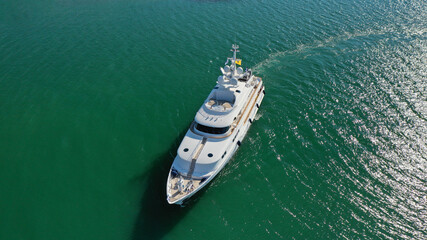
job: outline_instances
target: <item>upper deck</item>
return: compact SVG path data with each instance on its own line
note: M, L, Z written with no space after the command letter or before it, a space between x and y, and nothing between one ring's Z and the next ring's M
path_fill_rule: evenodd
M243 71L241 67L236 68L235 62L238 60L234 58L228 59L232 61L231 67L227 65L223 68L219 68L223 74L218 77L217 84L211 92L197 113L195 119L199 123L211 127L221 128L222 127L229 127L234 121L249 97L251 91L256 83L255 78L250 70Z

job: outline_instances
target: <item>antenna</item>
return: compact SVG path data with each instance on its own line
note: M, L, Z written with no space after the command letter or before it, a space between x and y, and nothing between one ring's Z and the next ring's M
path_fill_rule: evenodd
M231 50L233 53L233 58L231 59L232 61L232 65L231 65L233 73L234 75L236 68L236 53L241 51L237 50L239 49L239 46L236 44L232 44L232 48Z
M238 48L239 50L239 45L233 44L232 43L232 47L231 51L235 51L239 52L239 51Z

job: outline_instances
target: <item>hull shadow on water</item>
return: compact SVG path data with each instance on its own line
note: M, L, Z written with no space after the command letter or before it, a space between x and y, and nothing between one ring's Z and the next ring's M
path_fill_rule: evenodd
M169 150L160 156L149 169L146 175L142 178L146 188L142 196L141 203L141 208L134 225L132 237L133 240L152 239L161 239L190 211L204 191L202 191L194 196L183 207L176 205L168 205L166 198L166 185L168 173L180 142L185 134L185 132L179 135L179 136Z

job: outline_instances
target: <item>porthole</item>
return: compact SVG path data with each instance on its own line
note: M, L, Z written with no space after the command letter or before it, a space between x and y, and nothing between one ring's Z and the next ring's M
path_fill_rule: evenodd
M186 148L182 151L187 152L188 152L188 150L190 149Z
M213 157L213 155L214 154L210 153L209 152L208 157Z

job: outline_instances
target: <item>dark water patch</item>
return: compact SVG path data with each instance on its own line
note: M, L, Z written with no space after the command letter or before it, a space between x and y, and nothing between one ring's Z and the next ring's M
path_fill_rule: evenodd
M147 168L146 174L143 174L141 184L146 186L140 202L140 209L133 228L132 239L136 240L145 239L161 239L187 214L191 207L185 208L175 205L168 205L166 198L166 186L167 178L171 164L175 156L179 141L177 137L177 142L166 152L158 157L156 157L151 166Z
M184 202L183 206L177 205L169 205L166 199L166 187L168 174L172 163L176 155L176 151L186 131L182 132L168 151L155 158L152 165L148 167L144 173L137 182L140 182L145 188L140 204L140 210L136 219L133 230L132 239L136 240L147 239L161 239L171 231L192 209L197 203L197 199L202 196L206 188L199 192L190 199Z

